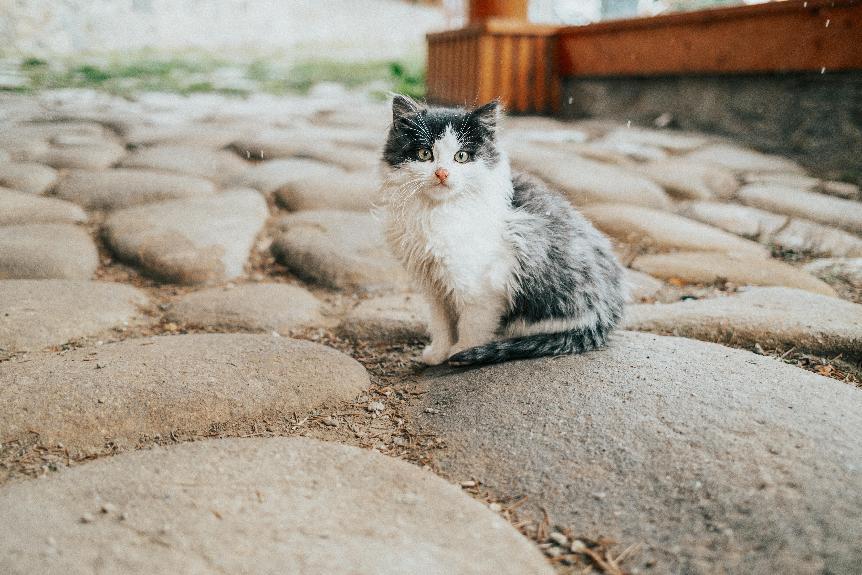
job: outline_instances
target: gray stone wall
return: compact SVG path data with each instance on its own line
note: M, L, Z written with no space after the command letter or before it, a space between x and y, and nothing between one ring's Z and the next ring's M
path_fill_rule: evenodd
M813 73L657 77L583 78L564 80L562 109L565 116L574 118L595 117L650 126L662 114L670 114L673 127L722 134L769 152L788 155L801 162L814 173L824 177L854 180L862 184L862 71L839 72Z

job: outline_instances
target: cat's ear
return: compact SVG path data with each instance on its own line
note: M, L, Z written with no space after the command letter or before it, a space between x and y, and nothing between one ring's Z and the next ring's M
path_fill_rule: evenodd
M501 115L501 105L499 100L494 100L476 108L471 112L471 116L475 119L492 134L496 133Z
M422 110L422 106L412 99L404 95L399 94L395 94L392 101L392 105L393 121L397 121L401 118L415 114Z

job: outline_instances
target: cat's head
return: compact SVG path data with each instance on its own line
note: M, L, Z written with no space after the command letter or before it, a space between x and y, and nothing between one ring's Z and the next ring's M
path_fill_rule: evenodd
M462 194L474 192L487 186L488 179L501 172L501 167L508 173L508 166L500 166L505 161L497 147L496 136L500 111L498 102L494 101L473 109L427 107L403 95L395 95L392 105L393 120L384 150L383 158L389 173L389 178L413 195L420 195L437 202L449 200Z

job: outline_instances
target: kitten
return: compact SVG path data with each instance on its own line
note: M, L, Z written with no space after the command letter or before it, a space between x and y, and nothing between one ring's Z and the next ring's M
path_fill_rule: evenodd
M447 362L458 365L499 362L510 359L585 352L603 346L622 316L624 296L622 272L608 241L561 196L534 179L511 172L506 154L497 146L498 105L495 101L472 110L427 107L398 94L392 104L393 120L384 149L384 181L381 192L387 240L431 305L431 342L421 356L429 366Z

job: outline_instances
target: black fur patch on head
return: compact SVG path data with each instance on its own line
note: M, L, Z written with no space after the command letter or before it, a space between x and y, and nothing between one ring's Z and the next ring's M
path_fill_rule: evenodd
M495 141L499 106L496 100L470 111L460 108L428 107L402 95L396 95L393 100L393 120L384 149L383 158L390 166L397 167L406 162L416 160L419 150L423 148L431 149L433 145L443 134L447 126L451 126L463 149L476 161L483 161L489 166L494 166L500 158Z

